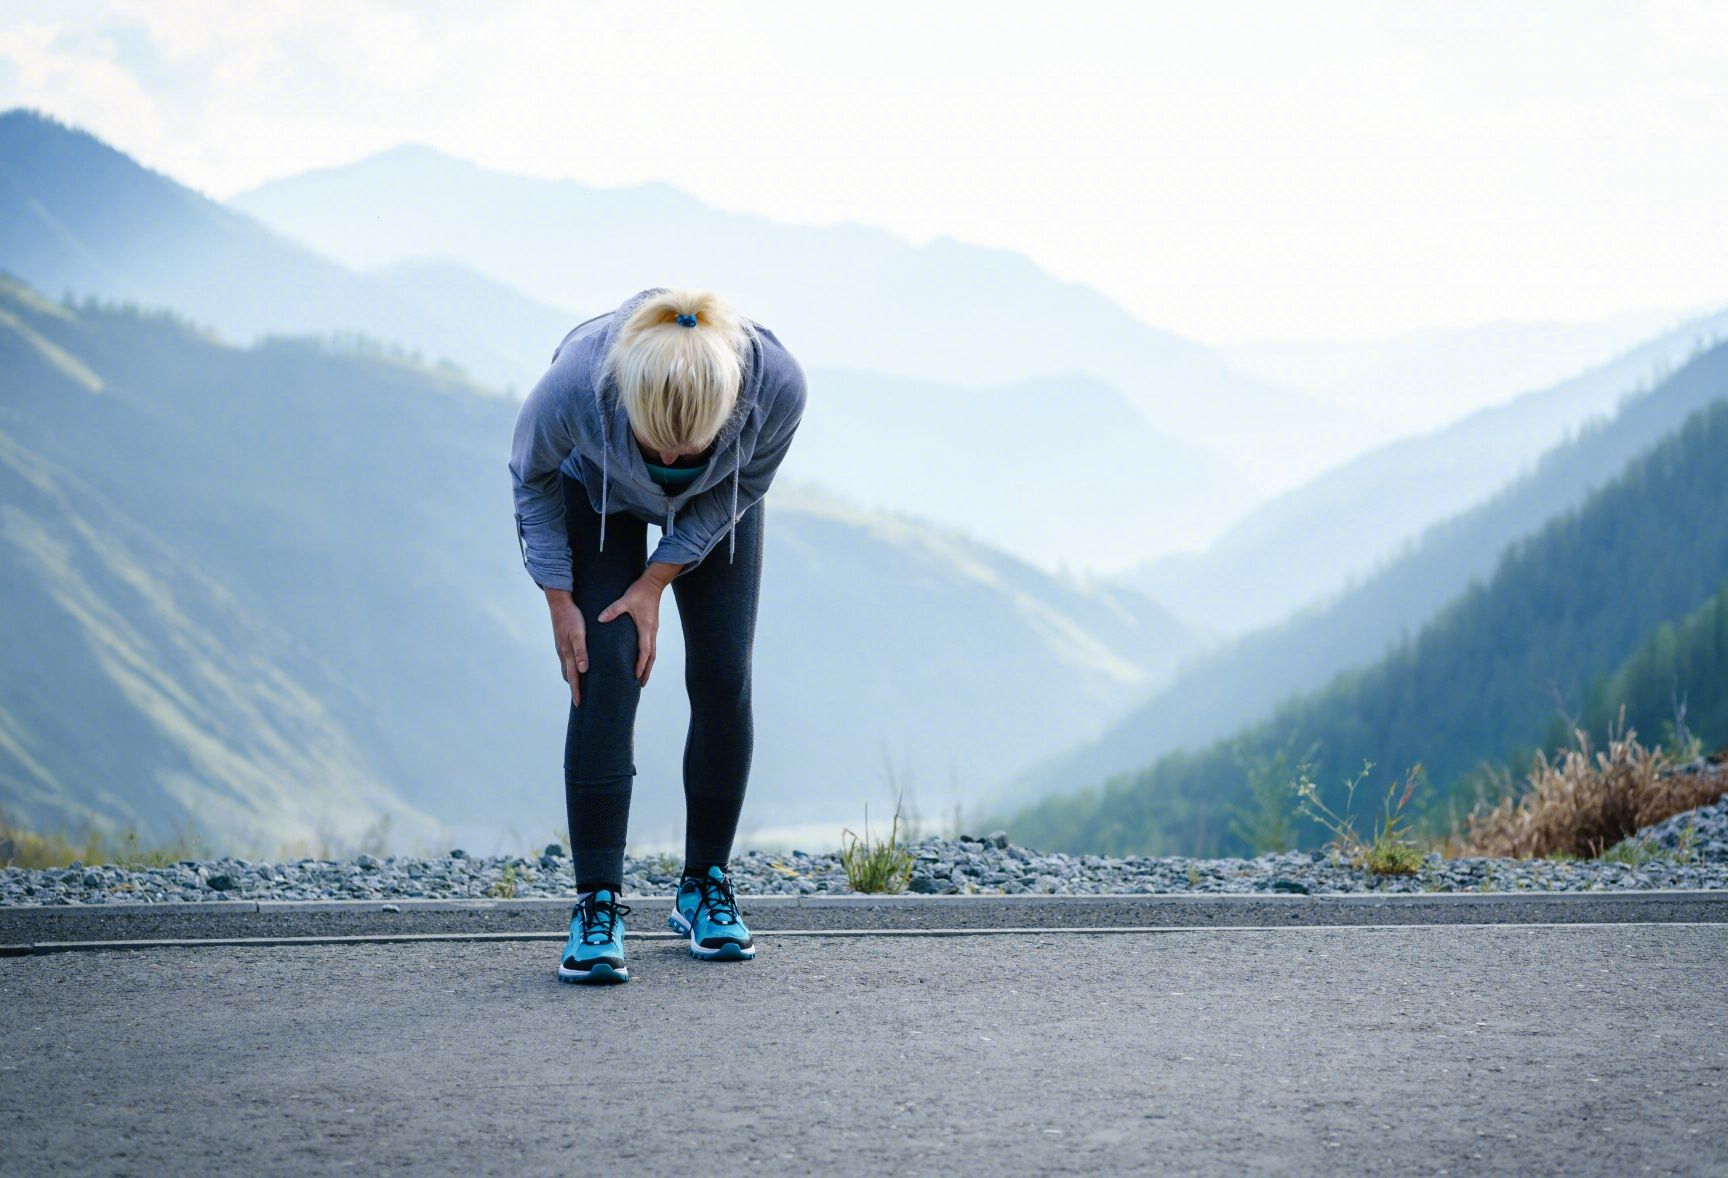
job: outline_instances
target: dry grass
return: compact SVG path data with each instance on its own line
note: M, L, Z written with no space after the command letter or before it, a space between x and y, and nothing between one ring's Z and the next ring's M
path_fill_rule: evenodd
M64 867L75 861L88 865L109 863L127 869L168 865L186 859L199 858L201 849L197 838L183 835L158 845L144 845L134 832L128 832L112 843L100 832L90 831L78 836L39 833L16 825L0 811L0 868L10 865L31 869Z
M1585 731L1574 730L1574 745L1552 758L1539 752L1521 797L1513 794L1508 777L1500 802L1485 812L1479 804L1467 819L1457 854L1517 858L1565 856L1597 858L1641 828L1712 802L1728 791L1728 774L1676 773L1670 753L1638 743L1635 731L1610 731L1605 750L1594 750Z

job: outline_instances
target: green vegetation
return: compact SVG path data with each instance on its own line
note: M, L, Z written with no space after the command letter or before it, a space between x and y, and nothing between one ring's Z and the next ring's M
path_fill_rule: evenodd
M1714 598L1678 623L1665 623L1611 676L1600 677L1592 686L1580 725L1590 731L1605 730L1623 710L1625 724L1640 731L1663 734L1671 755L1678 760L1686 760L1706 748L1728 743L1728 584L1725 580Z
M1636 691L1647 708L1685 698L1698 736L1713 745L1728 739L1717 716L1728 704L1721 607L1711 602L1728 578L1728 513L1721 510L1722 487L1728 475L1728 403L1717 400L1603 486L1583 504L1504 553L1491 579L1473 586L1417 634L1400 642L1380 661L1287 704L1231 741L1166 756L1145 769L1120 775L1076 796L1049 798L1005 823L1024 844L1074 852L1214 855L1250 853L1265 836L1268 789L1255 783L1256 765L1276 764L1281 749L1312 748L1315 774L1340 764L1424 765L1431 784L1408 824L1410 838L1435 843L1457 826L1484 764L1509 764L1515 774L1532 764L1558 700L1581 700L1596 684ZM1336 811L1343 790L1315 787L1314 800ZM1686 620L1663 638L1661 627L1676 618Z
M1254 856L1285 851L1296 845L1290 784L1292 776L1288 749L1282 748L1269 757L1251 752L1245 742L1237 741L1232 747L1232 757L1245 776L1252 805L1235 805L1228 829Z
M506 863L502 869L501 878L490 885L487 890L487 895L492 898L512 899L518 895L518 886L521 878L514 863Z
M1332 848L1335 857L1356 868L1383 875L1408 875L1419 871L1425 852L1411 842L1402 813L1423 777L1420 764L1409 771L1402 783L1395 780L1389 787L1382 809L1382 817L1366 840L1355 829L1354 798L1356 790L1368 776L1374 766L1365 762L1361 772L1345 782L1344 812L1341 816L1325 804L1305 765L1301 768L1295 787L1302 812L1333 832ZM1401 784L1404 788L1396 803L1391 800Z
M1269 717L1294 697L1320 690L1342 672L1371 667L1397 643L1405 643L1478 580L1487 583L1509 548L1585 502L1631 463L1677 431L1692 415L1728 396L1728 345L1702 352L1644 394L1629 398L1611 419L1581 428L1571 440L1543 454L1528 475L1477 507L1429 528L1410 549L1337 598L1303 611L1282 625L1246 636L1205 657L1109 727L1094 741L1028 768L1014 787L1016 797L1047 796L1138 772L1177 750L1203 751L1215 741L1229 740ZM1581 704L1584 688L1542 667L1530 687L1544 709L1534 730L1520 734L1534 748L1553 709L1552 683L1566 694L1569 713ZM1387 759L1379 749L1321 749L1332 771L1344 772L1367 756L1389 766L1420 758L1428 761L1437 785L1448 785L1448 769L1420 749L1408 759ZM1710 535L1720 504L1678 504L1660 539L1673 540L1696 518ZM1717 587L1714 579L1697 596L1653 617L1651 625L1678 617L1702 603ZM1246 576L1281 581L1286 570L1260 560ZM1183 819L1211 834L1217 832L1217 814L1203 811ZM1666 557L1656 552L1658 576L1665 582L1682 575L1680 568L1661 569ZM1627 651L1590 667L1589 674L1612 669ZM1628 546L1633 569L1649 548ZM1493 761L1504 757L1507 750L1495 747L1481 755ZM1291 744L1302 749L1319 733L1305 733ZM1661 728L1634 718L1652 736ZM1693 555L1681 552L1676 558L1683 567ZM1443 805L1446 794L1437 791L1430 800ZM1220 799L1226 808L1241 799ZM1428 477L1447 478L1443 468Z
M848 829L843 831L840 857L850 888L859 893L897 893L903 891L909 881L914 863L911 853L899 842L901 808L898 799L887 840L872 840L869 833L868 810L866 806L865 833L862 838Z

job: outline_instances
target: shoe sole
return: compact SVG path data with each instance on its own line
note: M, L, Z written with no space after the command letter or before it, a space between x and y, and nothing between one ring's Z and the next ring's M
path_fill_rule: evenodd
M585 971L568 970L560 963L558 970L558 976L561 981L580 984L611 984L627 982L630 978L628 967L615 968L603 963Z
M690 938L690 951L693 957L703 960L718 961L751 960L755 954L755 946L745 947L734 942L725 944L716 948L705 948L695 943L693 927L675 910L667 919L668 927L674 931Z

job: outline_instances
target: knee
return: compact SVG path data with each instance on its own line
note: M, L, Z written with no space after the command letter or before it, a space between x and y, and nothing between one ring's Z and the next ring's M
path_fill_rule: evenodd
M589 660L588 677L596 677L604 681L634 681L639 642L634 620L627 614L605 623L590 620L587 630L586 643Z
M749 659L686 657L686 685L693 708L713 708L748 709L750 701L751 683Z

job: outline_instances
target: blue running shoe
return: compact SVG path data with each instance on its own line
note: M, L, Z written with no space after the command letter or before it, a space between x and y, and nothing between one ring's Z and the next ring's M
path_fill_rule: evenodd
M569 937L557 970L560 980L579 983L620 983L629 981L629 972L624 962L623 939L625 924L622 917L630 912L629 906L618 903L616 895L609 889L602 888L588 895L573 910Z
M752 958L755 951L751 934L738 912L731 882L724 870L718 866L709 866L705 877L684 877L667 922L670 928L689 937L692 956L706 960L742 960Z

